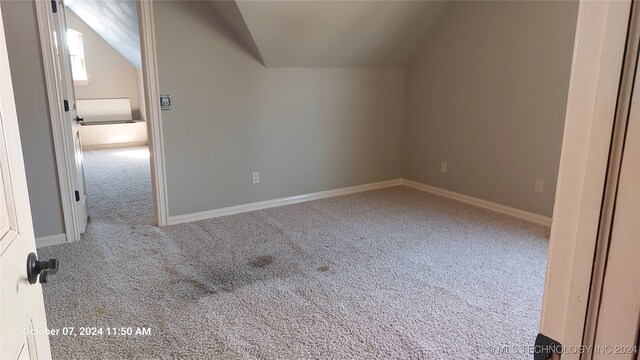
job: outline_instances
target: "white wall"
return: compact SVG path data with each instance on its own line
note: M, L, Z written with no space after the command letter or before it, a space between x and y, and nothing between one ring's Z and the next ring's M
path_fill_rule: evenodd
M81 99L114 98L130 98L132 110L133 119L141 119L139 101L138 70L118 52L114 49L77 16L73 11L66 10L68 28L81 32L83 37L87 75L89 79L89 85L75 86L76 98Z
M80 134L83 149L90 149L123 146L138 146L147 144L147 124L144 122L136 122L134 123L108 124L100 125L85 125L80 128Z
M154 1L156 35L159 66L160 93L172 94L172 110L162 112L163 119L170 215L178 215L269 199L397 178L401 176L402 125L404 114L405 69L399 68L266 68L254 59L206 1ZM260 171L261 183L254 186L251 181L251 171Z
M2 11L8 50L10 66L23 151L35 236L40 237L64 233L64 227L51 128L49 116L39 38L36 21L35 7L33 1L1 1Z
M120 98L130 98L133 120L145 120L141 69L135 67L96 33L72 11L66 11L68 28L81 32L83 36L86 66L89 80L88 85L78 85L74 86L77 99ZM146 123L137 123L133 124L119 124L84 126L79 129L83 146L87 148L129 143L143 143L147 141Z
M409 179L547 216L552 213L562 137L577 12L577 2L561 1L470 1L455 2L436 28L408 71L407 104L407 119L405 135L404 176ZM533 188L536 177L544 180L544 193L534 193ZM441 159L448 161L448 172L440 172Z

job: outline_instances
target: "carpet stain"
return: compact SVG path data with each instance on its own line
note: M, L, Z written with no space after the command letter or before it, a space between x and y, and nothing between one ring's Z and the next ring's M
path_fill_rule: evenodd
M329 266L324 265L326 266L321 266L315 270L319 271L317 272L327 272L329 270Z
M156 234L143 226L131 226L129 227L134 234L147 237L152 237L156 235Z
M183 280L185 281L191 285L195 289L203 294L211 295L216 293L217 292L211 289L205 284L199 281L194 279L189 278Z
M99 307L94 310L95 315L99 317L101 317L105 315L106 313L106 309L103 307Z
M275 260L276 259L272 256L266 255L261 255L263 256L258 256L251 259L249 263L251 267L256 268L263 268L267 266L272 264Z

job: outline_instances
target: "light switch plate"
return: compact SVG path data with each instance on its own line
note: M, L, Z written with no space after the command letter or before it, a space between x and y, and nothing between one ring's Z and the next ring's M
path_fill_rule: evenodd
M171 99L170 95L160 95L160 100L161 110L171 110Z

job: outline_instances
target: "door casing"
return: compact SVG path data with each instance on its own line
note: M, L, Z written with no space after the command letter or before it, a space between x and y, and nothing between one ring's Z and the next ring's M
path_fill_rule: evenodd
M78 188L74 178L76 165L71 124L65 121L63 105L64 96L56 75L57 67L52 34L55 29L51 1L35 0L36 12L44 67L45 81L47 90L54 147L66 236L66 242L80 241L81 226L80 215L75 206L75 192ZM168 224L168 210L162 122L159 100L160 94L157 67L156 46L152 0L137 1L141 46L143 85L147 118L148 139L150 154L154 223L160 227Z
M610 149L608 170L603 199L598 235L596 245L589 298L583 340L583 344L588 347L593 347L596 343L596 330L598 326L598 320L603 297L610 298L611 294L605 294L604 284L609 262L616 268L622 265L617 262L621 259L612 258L611 249L617 214L621 216L619 206L627 201L636 194L630 193L623 196L619 193L619 183L626 181L622 177L623 158L633 156L628 149L637 140L628 132L637 128L638 110L638 79L637 75L640 43L640 5L639 1L633 1L631 10L624 61L618 94L617 106ZM588 353L583 355L582 359L589 359L598 354ZM631 166L626 159L627 173ZM629 225L617 224L618 228Z
M567 346L582 346L592 273L611 144L618 92L622 70L631 6L631 0L614 1L581 1L579 7L561 155L553 218L541 315L540 332ZM565 353L562 358L568 360L580 359L580 353Z

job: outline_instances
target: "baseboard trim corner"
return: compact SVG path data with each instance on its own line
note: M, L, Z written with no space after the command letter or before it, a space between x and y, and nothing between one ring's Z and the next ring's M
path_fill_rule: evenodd
M50 235L48 236L38 237L35 239L36 243L36 247L38 248L55 245L63 244L67 243L66 233L61 234Z
M406 179L401 179L402 185L419 190L452 199L483 208L542 225L550 227L552 223L552 218L500 204L474 197L432 186Z
M402 179L396 179L385 181L372 183L342 188L305 194L275 199L245 204L217 209L175 216L169 216L168 225L174 225L183 223L204 220L224 216L287 205L292 204L338 196L385 188L402 185Z

